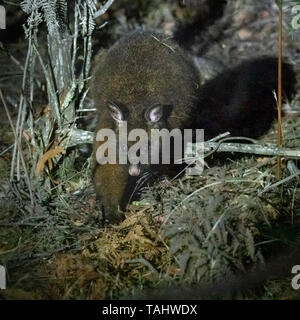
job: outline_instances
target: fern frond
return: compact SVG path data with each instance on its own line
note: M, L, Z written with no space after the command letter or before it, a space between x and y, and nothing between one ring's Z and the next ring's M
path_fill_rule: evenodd
M67 0L57 0L56 7L56 15L59 26L61 32L63 32L66 30L68 22L68 7Z

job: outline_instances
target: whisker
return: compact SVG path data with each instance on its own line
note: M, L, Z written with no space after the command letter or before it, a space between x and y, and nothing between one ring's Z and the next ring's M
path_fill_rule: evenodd
M149 176L150 176L152 175L148 172L144 172L146 173L143 173L139 179L138 179L134 189L131 194L130 198L129 199L129 203L131 202L132 198L137 190L139 190L140 187L148 180Z

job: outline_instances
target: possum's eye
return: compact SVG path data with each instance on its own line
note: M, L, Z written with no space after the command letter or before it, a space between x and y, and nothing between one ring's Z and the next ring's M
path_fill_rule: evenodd
M154 123L160 121L163 115L163 109L162 105L158 105L152 106L145 111L145 118L147 122L151 122Z
M120 122L124 121L124 117L122 112L120 108L117 105L110 103L108 106L111 115L114 120L119 123Z

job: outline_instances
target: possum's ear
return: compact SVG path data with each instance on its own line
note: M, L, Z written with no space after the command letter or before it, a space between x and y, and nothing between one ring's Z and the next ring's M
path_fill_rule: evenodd
M147 122L150 122L155 123L161 120L163 116L163 106L159 104L156 104L156 105L149 107L145 112L145 118Z
M124 116L122 111L120 107L113 103L109 103L108 106L110 113L113 119L118 123L124 121Z

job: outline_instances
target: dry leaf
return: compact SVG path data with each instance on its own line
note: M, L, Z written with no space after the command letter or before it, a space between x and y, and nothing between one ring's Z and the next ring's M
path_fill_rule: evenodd
M36 176L39 176L44 167L46 162L50 163L51 162L50 160L59 154L63 154L65 153L65 149L63 147L59 146L56 147L46 152L39 160L36 166L35 173ZM50 169L52 169L52 165L51 164Z

